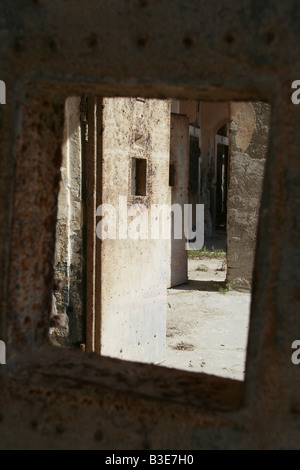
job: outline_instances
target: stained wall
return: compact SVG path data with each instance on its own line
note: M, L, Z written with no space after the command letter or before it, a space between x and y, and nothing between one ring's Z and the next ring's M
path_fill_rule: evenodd
M260 206L265 164L267 154L270 116L270 106L265 103L231 103L231 112L229 158L228 212L227 217L227 280L235 290L251 290L253 269L255 253L258 218Z

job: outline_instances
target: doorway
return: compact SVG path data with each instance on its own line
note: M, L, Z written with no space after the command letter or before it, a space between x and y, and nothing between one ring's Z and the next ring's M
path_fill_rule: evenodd
M221 144L217 143L216 156L216 193L215 216L215 230L226 230L227 216L227 198L228 176L228 145Z
M55 267L57 273L62 272L64 284L54 291L56 313L52 315L57 321L59 315L67 321L64 327L55 322L50 333L59 345L77 347L116 358L157 364L194 371L200 371L238 378L243 377L243 370L227 367L231 351L235 349L242 357L246 348L248 313L251 295L231 291L226 275L227 259L226 242L229 165L228 138L219 130L217 135L200 128L201 103L190 103L175 113L171 113L171 100L145 100L129 98L77 98L68 98L66 105L65 136L57 232L58 237L64 224L64 243L57 244ZM170 241L153 237L148 224L152 219L152 205L167 206L173 203L181 206L190 201L194 204L215 200L204 220L205 230L216 215L214 229L205 231L205 244L202 249L186 252L184 239L179 239L171 246ZM165 358L166 342L170 344L177 360ZM208 135L207 142L215 142L215 147L205 152L204 140ZM169 272L173 291L165 292ZM210 354L223 359L218 365ZM240 325L235 329L229 328L228 323ZM104 226L104 238L97 235ZM187 360L187 353L193 354L194 359ZM192 159L187 156L188 149L193 155ZM236 307L232 307L230 300L235 302ZM168 327L167 316L171 322Z

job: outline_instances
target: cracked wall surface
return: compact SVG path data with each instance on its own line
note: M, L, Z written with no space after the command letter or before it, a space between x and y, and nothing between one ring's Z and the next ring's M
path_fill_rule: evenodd
M251 290L252 284L252 274L255 254L257 227L263 182L265 162L267 154L270 114L270 106L266 103L231 103L230 143L228 205L227 228L227 280L231 285L233 289L242 290Z

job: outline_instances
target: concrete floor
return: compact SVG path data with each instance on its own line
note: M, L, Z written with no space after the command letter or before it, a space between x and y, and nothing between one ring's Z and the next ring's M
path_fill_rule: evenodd
M166 360L159 365L197 372L201 371L210 374L240 380L244 380L245 363L251 295L247 293L234 292L229 290L225 293L220 293L216 284L225 280L226 270L223 259L209 259L189 260L188 264L189 272L189 283L168 290L167 299L168 304L167 311L167 349Z

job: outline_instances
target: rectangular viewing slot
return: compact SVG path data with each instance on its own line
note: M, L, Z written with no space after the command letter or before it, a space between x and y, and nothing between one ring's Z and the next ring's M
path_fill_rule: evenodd
M143 158L139 158L132 158L131 175L131 195L140 196L146 196L146 184L147 164L147 160Z

